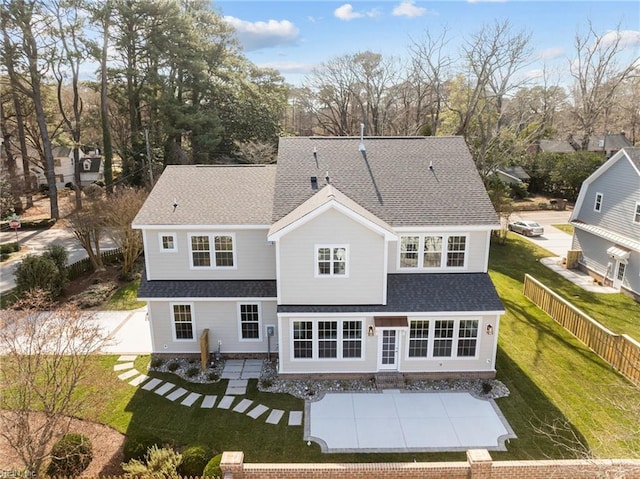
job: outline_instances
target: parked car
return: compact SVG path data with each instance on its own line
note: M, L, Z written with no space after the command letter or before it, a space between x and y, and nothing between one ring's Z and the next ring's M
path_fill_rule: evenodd
M517 233L527 236L539 236L544 233L544 229L541 225L536 222L532 221L516 221L508 224L508 229Z

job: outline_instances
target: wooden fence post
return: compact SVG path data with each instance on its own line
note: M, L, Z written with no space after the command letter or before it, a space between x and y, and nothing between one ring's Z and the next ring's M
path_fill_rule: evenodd
M201 368L203 371L207 369L208 365L209 353L209 342L208 338L209 328L204 329L200 336L200 344L201 364Z

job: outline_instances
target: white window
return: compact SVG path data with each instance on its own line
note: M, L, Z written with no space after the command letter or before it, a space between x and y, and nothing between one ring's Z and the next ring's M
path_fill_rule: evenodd
M172 304L171 308L173 328L173 338L177 341L192 341L196 339L194 333L195 327L192 312L192 304Z
M159 238L160 252L177 252L177 239L175 233L160 233Z
M84 171L89 171L91 167L91 161L89 160L87 160L83 162Z
M317 245L315 249L316 265L316 277L348 277L348 245Z
M409 345L409 349L408 351L409 357L424 358L428 357L429 335L429 321L425 320L415 320L410 323Z
M434 320L418 319L410 321L409 329L408 348L407 354L408 358L476 358L478 347L479 319L450 319Z
M294 359L359 359L363 357L363 335L362 330L363 324L361 320L321 320L317 321L292 321L292 355Z
M240 334L240 339L247 341L261 341L261 309L259 304L255 303L250 304L239 304L238 306Z
M236 264L235 238L233 234L229 233L221 234L212 234L197 233L189 235L189 241L191 264L192 268L226 268L230 269L235 268Z
M399 269L411 268L424 269L445 269L456 268L460 269L466 267L467 249L468 240L466 235L455 235L440 234L420 236L414 235L400 237L400 244L398 265Z
M639 223L640 225L640 202L637 202L635 206L634 220L634 223Z
M602 208L603 196L603 194L601 193L596 193L595 198L594 207L594 211L596 212L600 212Z

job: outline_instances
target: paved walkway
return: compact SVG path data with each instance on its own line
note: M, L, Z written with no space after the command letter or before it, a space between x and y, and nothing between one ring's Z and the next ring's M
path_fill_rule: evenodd
M579 270L575 269L573 270L567 269L563 263L564 258L558 257L549 257L540 259L541 263L575 284L579 286L583 289L590 292L605 294L610 294L619 293L621 292L611 287L610 287L597 284L591 276Z
M249 378L259 378L262 365L262 360L227 360L222 374L222 378L230 379L225 395L220 398L215 395L205 395L187 390L170 382L155 378L151 378L135 369L134 362L137 355L121 355L114 369L120 379L127 382L131 385L162 396L171 401L186 407L198 407L204 409L218 409L229 410L239 413L256 420L260 419L268 424L279 424L287 412L283 410L273 409L267 406L242 397L246 392L246 388ZM303 411L289 411L287 421L288 426L302 426Z

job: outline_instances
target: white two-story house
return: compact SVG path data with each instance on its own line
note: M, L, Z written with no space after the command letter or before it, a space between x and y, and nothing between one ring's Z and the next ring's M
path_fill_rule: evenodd
M170 354L198 353L200 333L208 328L210 351L230 355L277 354L279 374L366 374L389 371L423 375L492 377L495 373L497 335L503 308L487 272L491 229L499 228L498 219L462 137L287 137L280 140L277 166L168 166L132 224L143 231L146 267L138 296L148 302L154 352Z
M616 153L583 182L570 222L574 226L573 249L581 251L579 265L597 279L640 300L640 148L624 148Z

